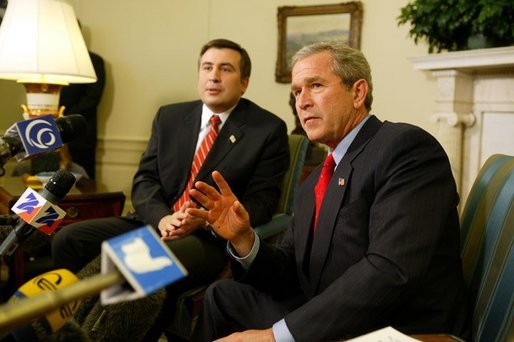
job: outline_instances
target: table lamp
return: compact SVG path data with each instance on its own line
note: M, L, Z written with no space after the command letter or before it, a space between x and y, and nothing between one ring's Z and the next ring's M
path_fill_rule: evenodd
M14 80L24 85L27 97L27 104L22 106L24 111L23 115L25 119L37 116L50 114L56 117L61 116L64 108L59 108L59 99L61 88L71 83L94 83L97 79L89 54L82 35L72 5L65 0L9 0L4 17L0 26L0 78Z

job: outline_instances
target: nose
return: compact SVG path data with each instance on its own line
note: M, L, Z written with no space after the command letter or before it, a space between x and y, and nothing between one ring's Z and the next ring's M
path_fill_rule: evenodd
M213 82L219 82L220 80L220 76L219 78L220 73L218 69L213 67L208 76L209 80Z
M312 100L310 95L307 90L303 89L296 97L296 104L297 110L306 110L312 106Z

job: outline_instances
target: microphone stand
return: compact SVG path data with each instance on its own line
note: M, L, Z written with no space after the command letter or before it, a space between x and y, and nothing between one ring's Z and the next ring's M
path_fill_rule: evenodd
M0 305L0 334L9 332L16 328L24 325L36 318L47 314L52 311L57 309L62 306L86 297L98 294L104 289L123 281L124 277L118 272L112 272L104 274L100 274L80 281L67 287L54 291L47 291L37 296L33 297L24 298L14 303Z

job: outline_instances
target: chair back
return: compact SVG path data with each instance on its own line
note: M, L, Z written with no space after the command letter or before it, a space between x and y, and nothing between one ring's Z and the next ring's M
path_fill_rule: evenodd
M294 200L297 188L298 188L307 150L308 142L307 138L302 135L291 134L288 139L290 151L290 163L289 168L285 174L283 180L281 187L281 195L278 203L276 212L271 221L265 224L255 227L255 229L260 238L265 239L283 232L287 227L293 215Z
M514 341L514 253L513 249L514 231L514 157L497 154L490 157L482 167L473 185L461 218L461 251L465 281L469 291L472 314L472 333L473 341Z

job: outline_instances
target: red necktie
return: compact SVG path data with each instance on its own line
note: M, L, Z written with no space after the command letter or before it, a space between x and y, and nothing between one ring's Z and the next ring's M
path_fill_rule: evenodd
M205 159L218 135L219 131L219 124L222 122L218 115L213 115L210 119L210 129L209 131L203 140L198 150L197 151L192 164L189 178L186 187L184 191L178 200L174 204L172 209L177 212L186 201L190 201L190 197L189 192L193 187L193 183Z
M335 164L334 159L331 152L327 157L324 163L320 176L316 185L314 189L315 193L315 198L316 206L315 211L314 230L315 232L318 218L319 212L323 199L326 189L331 178L334 172Z

